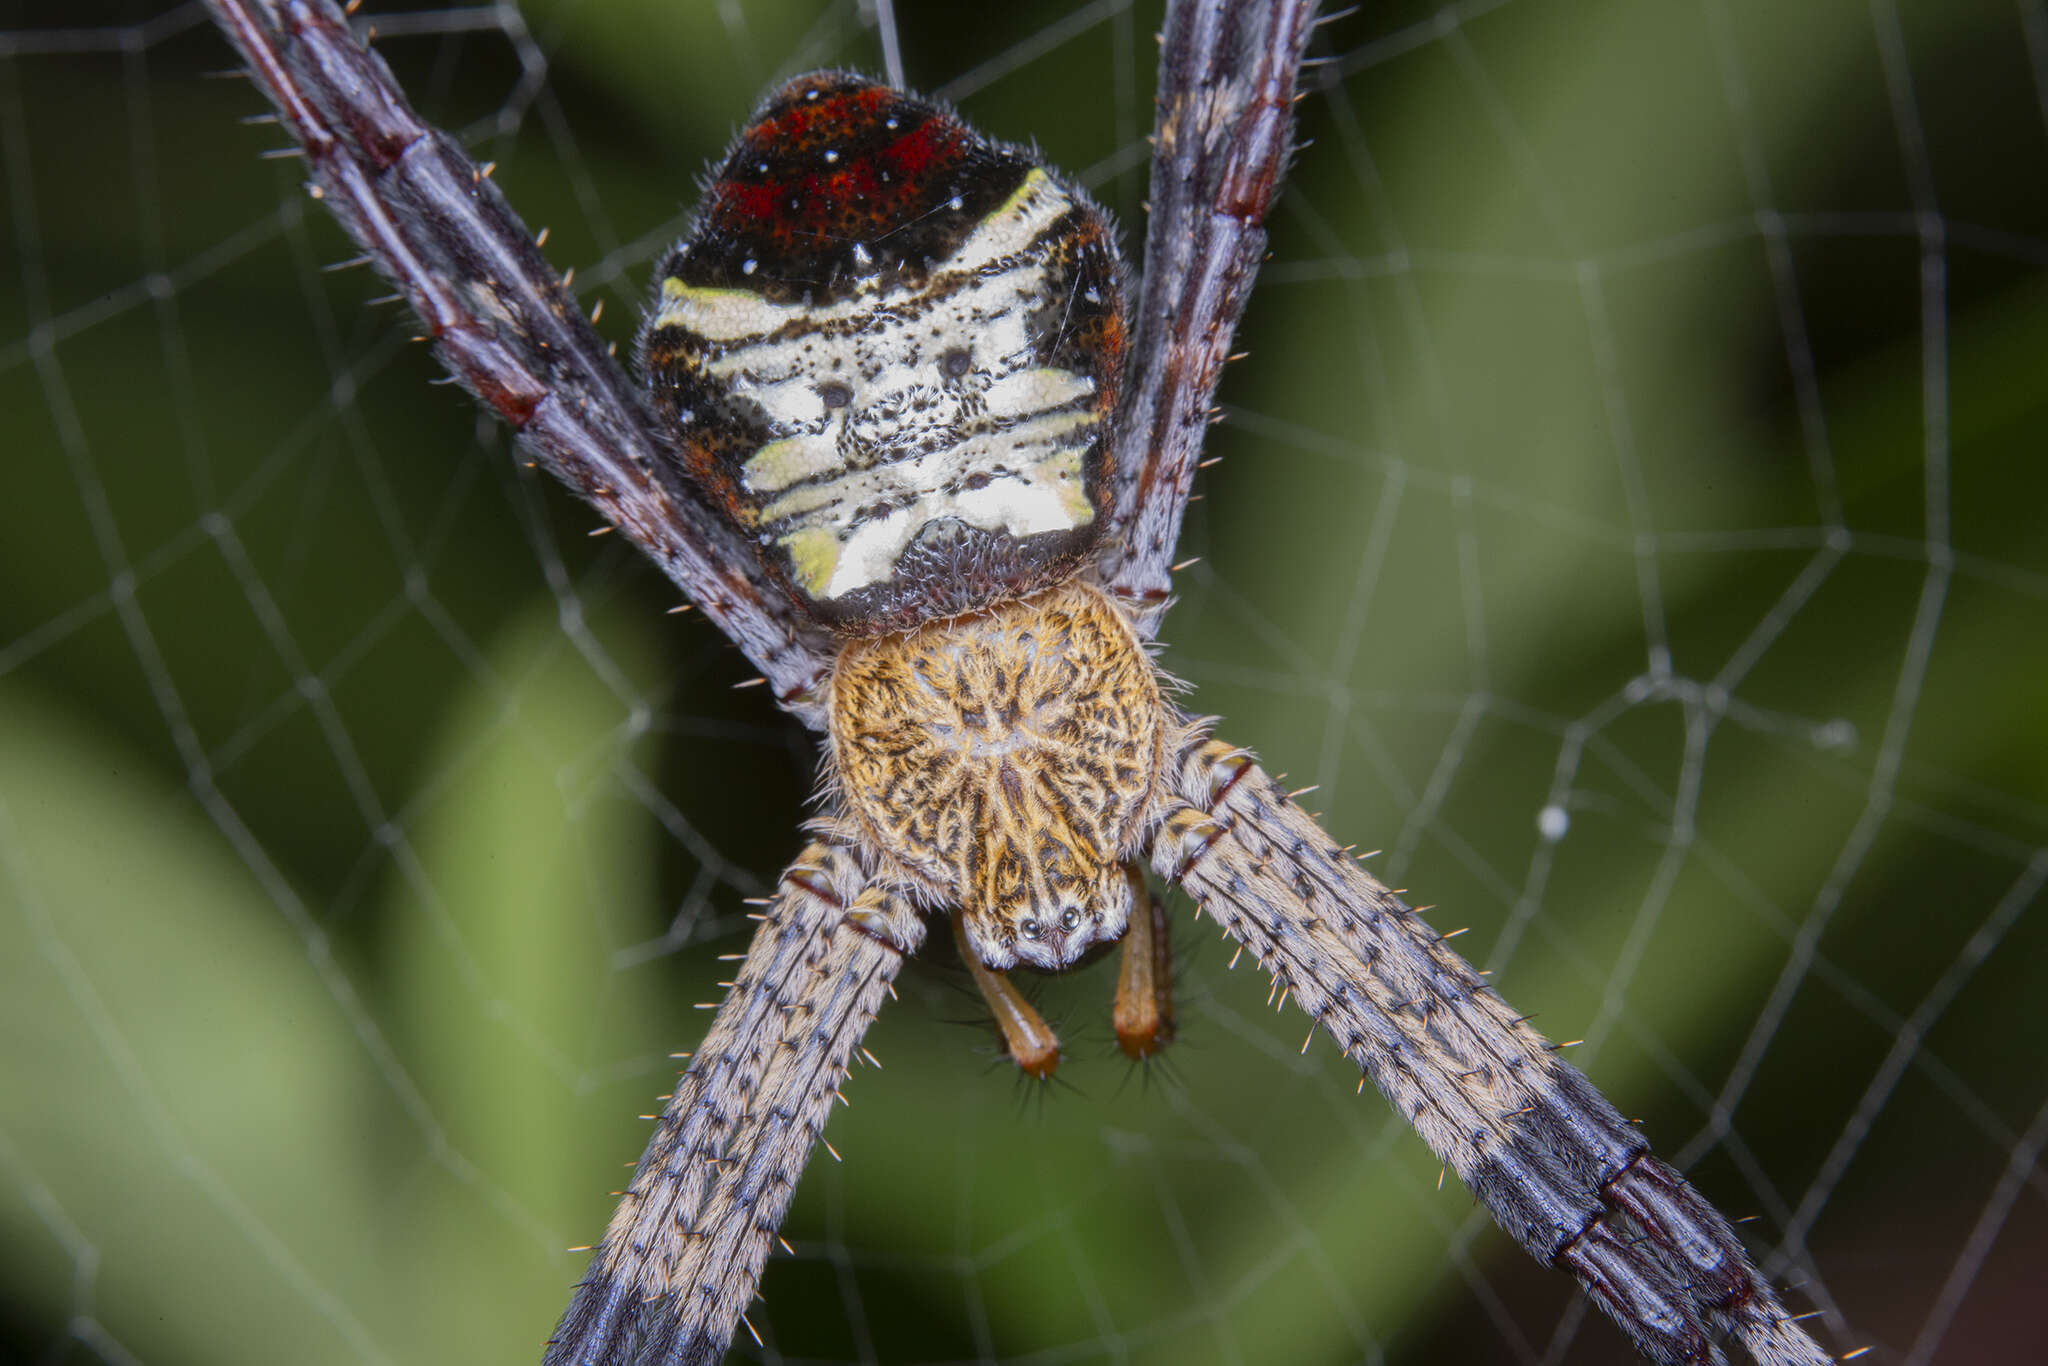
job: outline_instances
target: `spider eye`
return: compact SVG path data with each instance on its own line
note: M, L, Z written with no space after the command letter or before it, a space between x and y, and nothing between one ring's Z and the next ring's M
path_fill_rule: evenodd
M1040 938L1043 932L1043 927L1039 921L1034 918L1027 918L1020 923L1019 930L1026 938L1034 941Z
M1079 913L1072 909L1068 909L1061 915L1061 925L1063 929L1071 931L1078 925L1080 918Z
M853 395L850 387L840 382L829 381L819 385L815 391L826 409L844 408L850 405Z
M970 352L965 348L951 348L940 356L940 369L947 378L957 379L963 377L971 369L972 361Z

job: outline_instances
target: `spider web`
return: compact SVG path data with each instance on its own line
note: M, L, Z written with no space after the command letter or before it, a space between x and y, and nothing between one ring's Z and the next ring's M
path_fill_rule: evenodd
M2037 1005L2048 874L2048 384L2048 7L2040 0L1692 0L1676 3L1374 4L1320 34L1297 163L1192 513L1166 661L1231 737L1308 785L1340 840L1362 840L1482 967L1725 1210L1829 1341L1889 1364L2023 1359L2048 1343L2038 1270L2048 1256L2048 1038ZM633 1156L757 896L795 848L815 750L745 682L744 662L583 509L535 477L428 360L315 205L240 81L196 5L0 5L0 389L8 416L0 611L0 1357L130 1363L534 1361ZM1049 1095L1016 1086L942 943L909 971L833 1126L799 1197L736 1358L774 1362L1607 1362L1628 1356L1563 1279L1524 1260L1371 1093L1178 903L1182 1039L1161 1068L1128 1075L1107 1038L1107 967L1039 985L1075 1056ZM902 66L997 135L1036 139L1136 229L1147 154L1154 8L563 2L386 11L378 44L427 116L464 137L624 345L656 251L682 229L697 173L771 79L816 65Z

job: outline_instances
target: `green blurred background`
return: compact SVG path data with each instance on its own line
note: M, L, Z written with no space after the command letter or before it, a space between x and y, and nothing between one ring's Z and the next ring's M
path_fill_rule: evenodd
M1555 1038L1747 1231L1831 1344L1889 1363L2048 1357L2047 1048L2038 981L2048 950L2048 532L2048 14L2038 0L1495 4L1370 4L1322 32L1298 158L1190 525L1167 662L1236 738L1307 784L1340 840L1359 840ZM0 541L0 1358L155 1365L535 1361L654 1109L747 927L741 912L796 847L814 749L742 681L745 663L583 509L516 466L506 439L437 373L367 272L321 272L350 253L277 146L194 5L0 3L0 401L7 414ZM1130 1075L1108 1039L1108 967L1037 985L1076 1057L1047 1094L1016 1085L943 941L909 971L829 1132L843 1158L807 1174L741 1358L788 1362L1613 1362L1628 1354L1563 1281L1522 1259L1326 1044L1313 1045L1180 902L1183 1039L1161 1068ZM881 65L872 11L850 3L546 3L384 12L379 47L428 117L462 134L625 344L656 252L682 229L699 173L769 81L816 64ZM1079 174L1139 236L1157 8L899 4L907 77Z

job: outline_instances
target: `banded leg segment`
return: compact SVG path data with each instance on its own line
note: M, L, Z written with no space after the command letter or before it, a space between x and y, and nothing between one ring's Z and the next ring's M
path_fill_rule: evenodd
M1141 634L1151 637L1171 591L1171 563L1223 364L1267 244L1263 225L1294 143L1294 111L1302 56L1314 24L1315 0L1266 0L1262 3L1170 4L1162 37L1144 270L1133 312L1134 333L1110 462L1113 497L1097 562L1097 579L1130 607Z
M1183 751L1176 776L1181 806L1171 812L1153 840L1154 869L1189 891L1347 1052L1515 1239L1543 1264L1568 1269L1650 1360L1663 1366L1726 1361L1717 1338L1727 1330L1764 1366L1817 1366L1831 1360L1785 1312L1725 1219L1650 1152L1642 1137L1409 908L1362 869L1240 749L1195 739Z
M591 325L484 167L477 167L454 140L420 120L382 60L354 32L341 6L329 0L207 0L210 12L305 153L310 192L326 206L376 269L398 286L449 373L514 430L529 455L634 542L761 670L781 704L814 730L825 723L815 690L831 671L833 642L794 607L759 565L744 538L726 525L687 481L654 412Z
M905 957L922 940L923 923L906 899L868 885L850 849L816 842L787 869L711 1027L659 1120L634 1177L545 1355L547 1366L717 1366L756 1288L765 1257L853 1054Z

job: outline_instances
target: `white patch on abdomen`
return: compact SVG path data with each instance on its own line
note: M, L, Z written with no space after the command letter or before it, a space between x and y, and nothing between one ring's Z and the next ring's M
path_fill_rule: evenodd
M881 289L879 279L862 282L847 300L820 308L774 304L746 291L698 289L666 280L655 327L677 325L713 344L703 369L738 397L760 405L772 437L741 466L741 484L764 502L757 522L790 552L802 590L825 600L888 581L901 554L927 525L946 518L1015 537L1080 528L1093 518L1080 467L1095 434L1094 382L1083 374L1038 365L1030 325L1034 313L1063 304L1045 297L1055 240L1044 231L1075 206L1043 171L1032 171L1009 201L983 219L952 257L935 265L923 289ZM964 350L969 364L964 376L947 374L948 358Z

